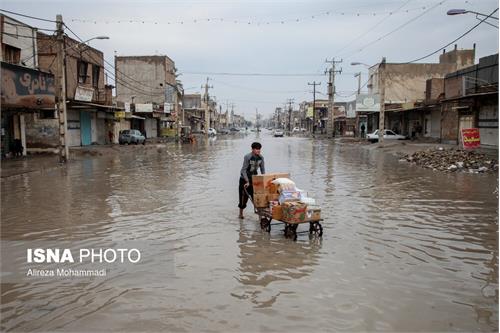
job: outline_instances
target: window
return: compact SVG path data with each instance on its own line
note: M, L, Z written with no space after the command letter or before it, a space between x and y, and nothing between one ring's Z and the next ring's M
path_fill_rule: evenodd
M78 83L82 83L80 84L86 83L88 75L87 76L88 63L83 61L79 61L78 64Z
M39 117L39 119L55 119L55 110L40 110Z
M3 53L5 62L13 64L18 64L20 63L21 49L5 44L2 44Z
M93 65L92 80L92 85L94 88L98 88L99 84L99 78L100 70L100 66L96 65Z

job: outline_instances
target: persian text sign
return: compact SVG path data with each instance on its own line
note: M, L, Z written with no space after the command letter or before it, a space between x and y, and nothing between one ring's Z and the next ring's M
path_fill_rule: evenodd
M477 128L470 128L468 129L462 129L462 134L461 132L462 138L463 148L466 149L471 149L478 148L480 145L480 136L479 129Z
M29 109L48 108L54 108L55 104L55 94L54 75L15 65L9 64L1 62L1 76L2 80L1 87L1 101L2 107L29 108Z
M80 101L91 102L93 97L94 89L92 88L77 86L75 93L74 98L76 101Z

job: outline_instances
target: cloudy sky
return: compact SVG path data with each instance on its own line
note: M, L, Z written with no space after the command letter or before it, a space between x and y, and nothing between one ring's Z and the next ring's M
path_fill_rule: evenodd
M44 1L2 0L0 9L54 21L57 14L62 14L64 22L71 30L67 34L74 38L73 32L84 40L100 35L110 36L110 40L94 40L91 45L103 51L107 61L112 64L114 55L167 55L174 60L187 94L199 92L209 76L210 92L225 109L227 104L234 104L235 111L251 119L256 111L267 116L289 99L293 99L296 108L301 101L312 100L312 88L308 83L319 82L317 98L326 98L327 77L323 74L328 65L325 59L343 61L335 66L343 71L336 77L337 101L351 101L358 86L354 73L361 72L363 84L367 79L367 69L364 65L351 66L352 61L372 65L386 57L388 62L408 62L439 50L469 30L480 21L472 14L449 16L445 14L451 8L461 8L489 15L498 7L498 0L341 0L263 1L259 0L177 1L117 1L107 0L93 1ZM483 23L455 43L461 48L472 48L476 43L476 63L480 57L498 52L498 28ZM3 13L36 27L54 29L55 23ZM419 62L438 62L441 51ZM490 19L490 23L498 26L498 21Z

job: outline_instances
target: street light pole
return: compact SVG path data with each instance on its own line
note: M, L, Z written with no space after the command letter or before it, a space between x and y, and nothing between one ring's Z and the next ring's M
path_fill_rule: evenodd
M358 78L358 86L357 95L360 95L361 85L361 72L359 72L357 73L353 76Z
M498 9L498 8L490 14L489 15L469 10L463 9L451 9L447 11L447 15L458 15L470 13L475 14L477 19L485 23L498 29L499 29L499 26L498 26L486 21L488 19L493 19L498 21L500 19L497 17L492 16ZM480 18L480 16L482 17L484 18Z
M385 129L385 72L385 59L384 57L378 67L378 73L380 98L380 102L379 125L379 130L378 135L380 145L385 141L383 136Z
M60 163L67 163L69 160L69 144L67 119L66 84L67 79L66 68L66 51L72 48L88 42L95 39L110 39L106 36L97 36L72 46L67 49L65 48L64 29L64 25L62 15L58 14L56 17L56 32L57 52L56 56L58 77L56 90L57 106L59 125L59 151Z
M66 163L69 159L69 151L67 131L67 116L66 93L66 60L64 42L64 27L62 17L62 15L57 15L56 18L57 53L58 75L58 86L56 90L57 96L57 106L59 122L59 149L60 163Z

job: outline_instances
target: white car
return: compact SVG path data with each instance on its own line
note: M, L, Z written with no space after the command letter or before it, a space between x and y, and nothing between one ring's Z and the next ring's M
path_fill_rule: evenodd
M404 136L397 134L391 130L384 130L384 137L383 135L384 140L404 140L408 138ZM367 134L367 137L368 141L373 142L377 142L379 138L378 135L378 129L373 132L374 133Z
M294 127L292 131L294 133L302 132L301 131L299 127L298 127Z
M217 135L217 131L213 128L209 128L208 131L208 135L213 136Z
M273 136L276 137L283 137L284 135L284 133L282 129L275 129L273 132Z

